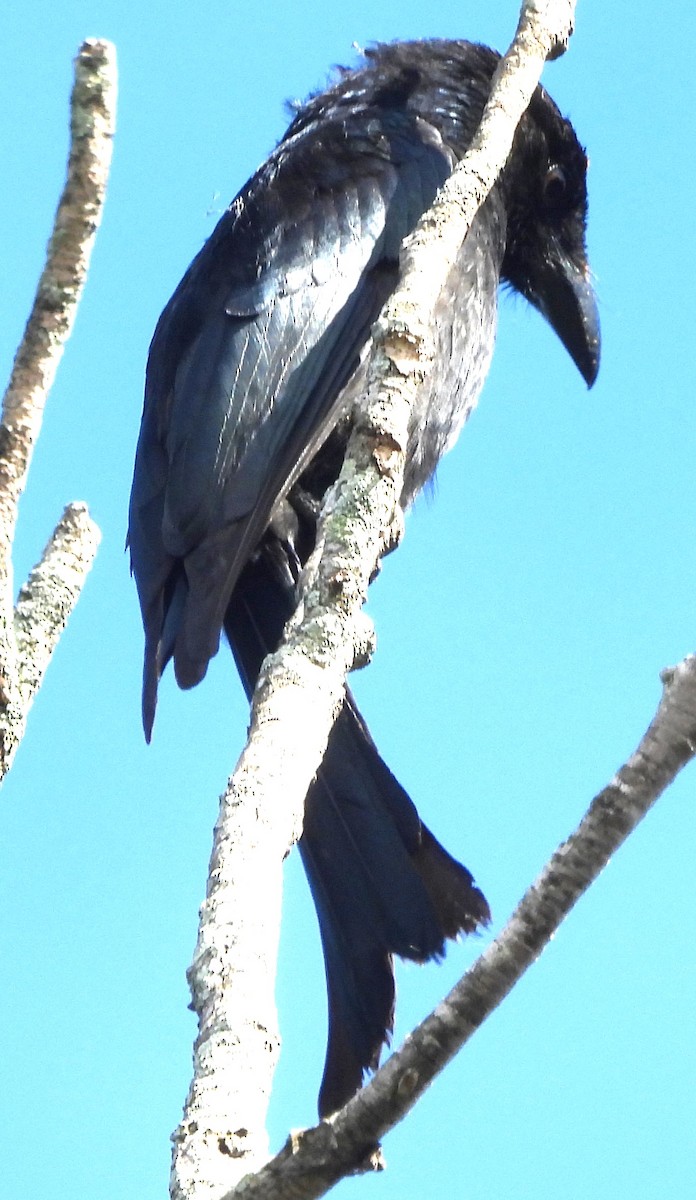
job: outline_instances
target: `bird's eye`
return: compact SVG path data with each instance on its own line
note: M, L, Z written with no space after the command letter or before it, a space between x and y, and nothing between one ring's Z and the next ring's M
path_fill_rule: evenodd
M543 199L545 206L549 209L556 209L564 203L567 191L567 181L565 173L561 167L554 165L549 168L544 178L543 185Z

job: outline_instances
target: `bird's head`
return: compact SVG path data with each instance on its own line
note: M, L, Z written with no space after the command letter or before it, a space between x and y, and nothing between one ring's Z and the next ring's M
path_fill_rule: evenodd
M586 254L585 237L587 209L587 158L570 123L564 119L544 89L539 87L517 131L513 148L500 183L506 194L508 218L507 242L501 276L540 311L558 335L589 387L594 383L598 372L600 353L599 315Z

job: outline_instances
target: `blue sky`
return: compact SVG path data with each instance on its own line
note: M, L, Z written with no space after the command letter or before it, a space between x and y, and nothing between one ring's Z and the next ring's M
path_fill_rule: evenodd
M464 36L505 48L516 22L515 4L435 2L269 3L256 12L222 1L135 5L38 1L5 15L2 54L0 359L6 376L28 311L63 178L71 59L84 36L110 37L120 54L120 109L111 189L83 305L50 401L23 506L16 557L18 583L39 553L67 499L86 499L104 534L97 563L49 671L0 807L3 988L0 997L4 1189L9 1199L153 1200L166 1194L169 1143L187 1089L193 1028L184 973L192 951L219 793L243 743L247 709L227 654L221 651L203 686L185 696L164 683L153 746L144 747L138 714L142 633L122 545L147 346L159 311L221 211L285 128L284 101L321 86L332 63L353 61L352 42L425 36ZM478 411L439 473L435 497L415 505L400 552L389 559L369 601L380 641L374 663L353 682L378 744L439 838L475 872L500 927L528 883L640 737L659 700L659 670L695 648L693 344L694 166L691 142L695 21L692 5L676 2L659 13L639 2L624 25L610 6L580 2L571 53L545 71L545 84L574 122L591 158L589 243L603 322L603 363L590 394L543 320L520 300L502 298L497 355ZM696 823L694 766L686 771L572 914L540 961L386 1145L387 1174L340 1185L340 1195L510 1197L514 1200L687 1198L693 1194ZM313 1119L324 1050L324 981L314 917L297 860L289 863L278 995L284 1045L270 1117L273 1143ZM401 969L397 1038L433 1005L485 942L453 947L444 966Z

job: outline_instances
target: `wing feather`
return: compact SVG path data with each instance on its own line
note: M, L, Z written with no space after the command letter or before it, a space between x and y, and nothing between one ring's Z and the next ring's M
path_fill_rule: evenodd
M173 652L178 683L189 687L200 680L217 648L224 613L238 574L262 535L273 510L336 423L342 390L356 369L370 328L397 279L399 247L452 169L453 156L422 120L389 108L357 113L348 110L314 123L281 144L235 200L187 272L158 323L149 355L144 413L131 501L129 540L146 630L146 726L153 716L156 679ZM176 613L165 621L174 596Z

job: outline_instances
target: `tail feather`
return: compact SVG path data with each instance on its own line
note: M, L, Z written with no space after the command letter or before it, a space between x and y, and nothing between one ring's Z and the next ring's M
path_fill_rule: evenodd
M393 954L418 962L441 958L445 952L445 939L468 933L489 920L489 909L469 872L449 855L420 821L411 800L379 756L348 694L331 736L324 760L306 800L303 836L299 847L318 913L326 970L329 1005L328 1053L319 1099L319 1115L325 1116L342 1106L361 1085L364 1073L377 1067L382 1046L389 1042L393 1027L395 990Z

